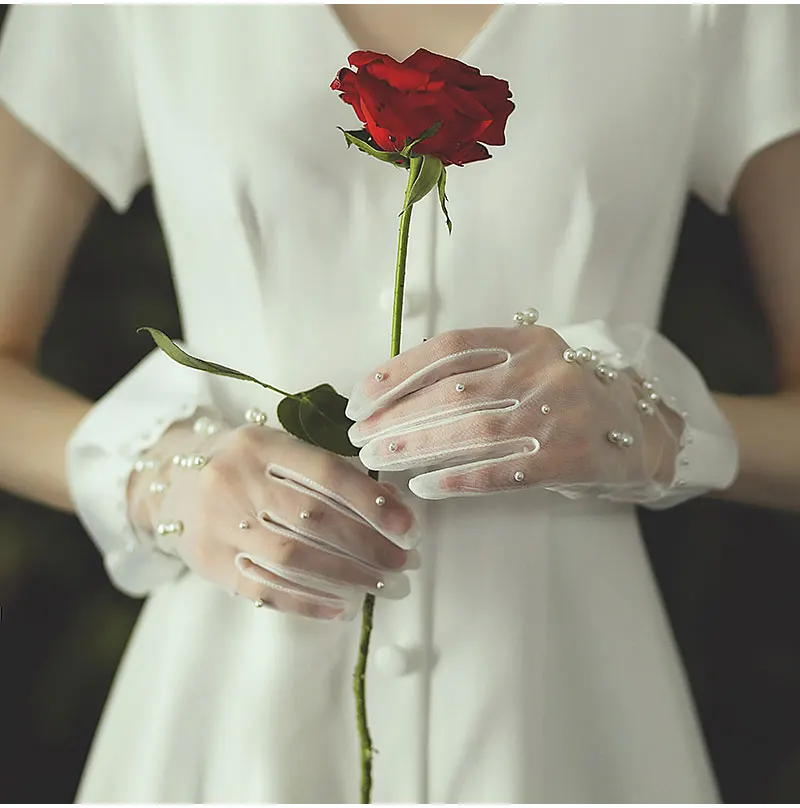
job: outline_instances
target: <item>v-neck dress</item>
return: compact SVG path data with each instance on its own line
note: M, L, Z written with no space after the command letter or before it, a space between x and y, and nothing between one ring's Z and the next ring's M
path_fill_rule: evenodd
M326 379L344 393L387 356L397 218L404 185L402 173L346 147L337 126L356 128L352 112L328 86L354 46L328 6L78 6L13 8L0 50L0 101L88 178L122 211L142 186L152 183L171 260L186 340L194 353L247 371L286 389L305 389ZM493 159L448 172L452 232L448 237L436 199L428 197L415 208L408 265L404 347L450 329L512 324L513 312L535 305L548 325L637 323L655 330L686 196L692 189L722 212L749 156L800 128L800 26L793 6L515 6L501 7L462 58L510 82L517 107ZM368 682L368 709L375 745L374 802L715 802L717 794L691 698L631 505L534 490L429 503L409 497L423 527L420 569L411 573L411 594L400 601L378 601ZM360 622L328 624L252 608L190 573L163 582L148 598L122 660L78 794L84 802L336 803L358 801L359 761L351 682ZM151 357L99 403L93 431L98 456L151 410L163 421L190 413L197 400L177 391L177 367ZM240 382L208 378L201 393L234 423L252 405L274 417L277 396ZM125 526L99 528L108 503L100 480L93 499L80 499L79 514L102 547L111 547ZM401 487L410 475L390 476Z

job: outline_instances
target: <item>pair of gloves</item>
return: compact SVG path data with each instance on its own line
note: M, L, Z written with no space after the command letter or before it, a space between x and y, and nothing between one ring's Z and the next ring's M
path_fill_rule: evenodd
M733 482L738 460L735 438L694 366L677 348L653 331L637 324L612 330L602 321L556 330L536 325L537 313L531 309L516 315L517 327L453 331L433 338L376 367L351 393L347 413L355 422L349 434L368 470L414 472L408 487L419 498L433 500L457 496L488 496L501 492L545 488L571 498L592 496L662 508ZM144 398L142 380L127 379L94 408L71 441L67 459L78 512L103 553L112 578L125 591L142 595L186 568L257 605L322 619L350 619L356 614L365 592L397 599L410 590L405 571L416 566L420 531L413 513L395 487L373 480L351 462L306 444L267 424L264 414L251 410L241 426L222 423L194 373L152 355L134 375L170 374L180 407L161 423L167 430L124 443L102 437L103 427L124 401L143 427L159 403ZM99 503L98 481L113 478L125 481L123 494ZM110 476L109 469L124 458L134 471Z

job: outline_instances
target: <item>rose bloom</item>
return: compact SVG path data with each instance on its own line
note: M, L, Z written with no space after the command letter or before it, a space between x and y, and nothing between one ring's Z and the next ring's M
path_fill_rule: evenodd
M456 60L420 49L400 63L389 56L368 51L355 51L347 60L354 69L342 68L330 88L341 93L342 100L351 105L378 147L389 152L399 151L437 122L443 122L437 133L414 147L414 154L428 154L439 158L444 165L462 165L491 157L485 145L504 145L506 120L514 108L508 81L481 74L478 69Z

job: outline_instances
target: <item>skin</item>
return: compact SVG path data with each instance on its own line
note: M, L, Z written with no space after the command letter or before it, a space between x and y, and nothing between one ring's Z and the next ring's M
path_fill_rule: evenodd
M0 107L0 297L0 488L64 511L72 511L63 456L68 438L92 403L40 376L35 369L36 354L60 293L73 250L98 203L98 195L88 182ZM800 488L800 320L792 315L800 310L800 234L796 226L800 209L800 135L767 148L748 163L735 190L732 208L741 225L763 302L770 320L781 373L779 393L761 397L716 396L735 429L741 449L739 478L723 496L737 501L789 509L800 509L796 493ZM418 45L456 56L488 19L492 6L412 7L337 7L336 11L360 47L386 51L402 59ZM409 26L398 27L396 18L413 10L415 25L428 31L420 42L401 39ZM441 8L451 8L453 26L442 27ZM360 18L343 9L362 9Z

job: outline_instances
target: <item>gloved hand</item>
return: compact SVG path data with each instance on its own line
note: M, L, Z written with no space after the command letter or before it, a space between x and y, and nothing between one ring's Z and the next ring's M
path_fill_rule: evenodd
M257 423L262 420L257 412L248 424L231 430L205 416L174 427L137 463L128 488L129 515L139 534L150 538L161 551L178 555L193 572L237 595L251 599L254 604L323 619L348 619L356 614L365 592L399 598L408 591L408 581L401 571L417 554L408 552L419 537L413 514L402 502L393 486L380 485L346 460L302 442L281 431Z
M648 365L647 358L662 357L665 373L680 382L677 386L703 410L702 421L719 439L727 465L717 476L730 482L731 434L693 365L662 337L644 328L623 329L623 339L630 351L626 355L599 330L606 352L572 347L554 330L534 324L538 315L532 310L517 319L526 327L464 330L445 333L406 351L381 366L354 387L346 414L356 422L349 432L365 466L380 471L423 470L408 485L417 496L428 499L484 494L538 486L572 497L591 495L629 502L656 502L684 484L675 471L690 460L684 451L692 439L677 403L664 389L664 383L657 376L642 376L636 365Z

